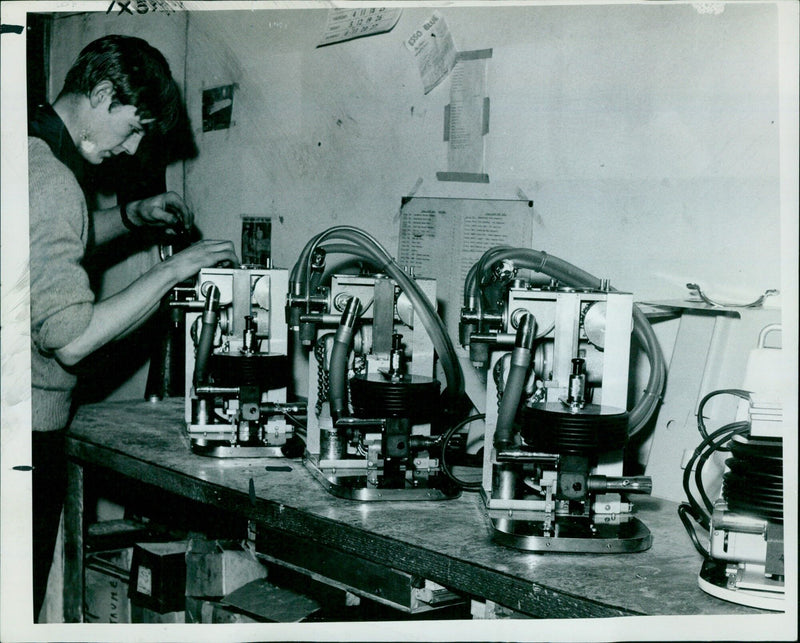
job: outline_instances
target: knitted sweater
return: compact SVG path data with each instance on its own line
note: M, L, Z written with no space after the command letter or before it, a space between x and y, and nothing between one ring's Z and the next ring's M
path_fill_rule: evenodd
M89 232L88 212L84 195L73 173L54 156L49 146L42 139L28 137L30 241L32 423L33 430L44 431L64 428L68 423L72 394L77 378L60 364L54 356L54 351L67 345L86 330L92 315L94 299L87 274L82 264Z

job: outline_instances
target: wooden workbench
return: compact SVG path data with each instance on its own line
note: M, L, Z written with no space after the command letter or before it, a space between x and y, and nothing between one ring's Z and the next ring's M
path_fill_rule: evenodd
M83 519L84 473L99 470L124 480L142 481L185 499L219 507L295 538L311 547L327 547L439 583L455 592L486 600L534 617L555 618L603 617L631 615L762 614L766 612L721 601L701 591L696 582L702 560L691 544L676 513L676 503L636 495L637 515L652 532L654 544L647 552L628 554L537 554L514 550L493 543L481 499L477 493L466 493L454 500L421 502L361 503L335 497L326 492L299 460L257 459L215 459L193 454L183 428L183 399L173 399L159 402L114 402L81 407L74 421L68 438L69 488L65 522L66 581L65 618L71 622L81 621L83 578ZM289 465L289 471L266 470L268 465Z

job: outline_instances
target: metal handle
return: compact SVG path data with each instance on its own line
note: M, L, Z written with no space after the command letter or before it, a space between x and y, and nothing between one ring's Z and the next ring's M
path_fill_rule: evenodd
M759 334L757 346L761 349L766 348L766 337L772 332L782 332L782 326L779 322L774 324L770 324L766 326L761 330Z

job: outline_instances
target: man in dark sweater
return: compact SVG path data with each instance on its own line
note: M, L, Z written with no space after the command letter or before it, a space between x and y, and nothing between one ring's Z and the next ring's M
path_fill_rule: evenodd
M176 124L180 96L164 56L142 39L114 35L101 38L86 46L66 76L64 87L52 106L43 106L30 123L28 145L29 177L33 464L34 619L38 617L44 598L66 484L65 436L76 378L71 368L97 349L137 328L157 309L163 296L176 284L196 274L201 268L227 262L239 265L231 241L203 240L155 265L121 292L96 302L83 261L91 229L94 244L99 245L137 227L156 226L180 229L191 227L194 217L179 195L170 192L89 214L82 183L86 163L97 165L114 155L135 153L144 135L151 130L167 131Z

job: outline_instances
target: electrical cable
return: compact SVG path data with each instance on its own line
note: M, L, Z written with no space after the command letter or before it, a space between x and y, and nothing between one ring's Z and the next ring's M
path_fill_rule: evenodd
M749 430L749 422L737 422L722 427L707 437L695 450L692 456L686 465L683 477L683 486L688 502L681 503L678 508L679 517L696 550L706 559L710 559L711 555L700 543L695 526L689 521L689 516L706 530L710 530L713 505L706 493L702 481L702 469L704 464L713 453L722 450L730 450L723 447L734 435L745 433ZM705 507L701 506L692 493L690 486L691 472L695 467L695 482Z
M722 445L730 440L728 438L715 444L719 446L712 445L698 458L695 468L695 485L708 512L713 513L713 502L707 495L702 479L703 466L714 453L718 452L731 451ZM750 426L749 422L743 421L730 424L723 427L731 431L731 437L735 434L746 433Z
M697 418L697 426L700 433L704 439L708 437L708 433L705 425L703 413L704 408L709 401L713 398L720 395L727 394L748 400L750 399L750 392L742 389L735 389L721 389L713 391L704 396L698 405Z
M441 468L443 473L452 481L467 491L477 491L481 489L482 485L482 481L472 482L467 482L456 477L452 471L447 461L446 454L447 448L452 437L468 424L475 421L485 419L485 414L481 414L472 415L454 425L445 432L441 441Z
M706 559L710 559L711 557L710 553L701 544L697 534L697 531L693 523L691 523L688 516L690 516L699 522L690 505L686 503L681 503L678 508L678 515L686 530L696 550Z
M283 415L293 423L298 430L297 433L302 435L306 435L307 431L307 424L298 418L288 412L284 411Z
M695 464L707 448L712 453L719 450L720 446L728 442L733 435L746 433L749 428L749 423L732 423L713 432L695 449L684 470L683 479L683 488L693 512L695 519L707 530L710 526L712 505L708 510L697 501L691 489L690 483Z
M707 394L701 399L696 416L698 430L703 438L703 442L696 449L685 470L684 477L684 489L687 493L687 497L696 509L710 522L710 515L713 511L713 501L709 498L702 481L703 468L710 457L716 452L730 451L730 449L724 446L734 434L745 432L749 429L749 422L741 421L730 423L710 435L705 424L703 412L707 402L720 395L732 395L744 399L749 399L750 394L747 390L730 388L731 389L718 389ZM704 511L701 506L691 494L688 480L694 467L695 486L705 509ZM726 436L718 441L714 441L716 435Z

